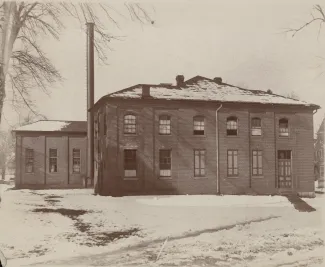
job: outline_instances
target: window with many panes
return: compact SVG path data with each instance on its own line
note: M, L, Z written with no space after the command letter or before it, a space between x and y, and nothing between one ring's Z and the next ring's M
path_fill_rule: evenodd
M289 124L288 119L284 118L283 118L279 120L279 135L282 136L289 136Z
M193 119L193 134L196 135L204 135L205 131L205 121L203 116L195 116Z
M57 162L58 160L57 149L49 149L49 171L50 173L54 173L58 172L58 162Z
M159 150L159 165L160 177L171 177L171 150L170 150L163 149Z
M73 169L73 173L80 173L81 171L81 150L79 149L73 149L73 160L72 165Z
M133 178L137 177L137 150L133 149L125 149L124 152L124 176L126 177Z
M26 148L25 151L25 172L28 173L33 173L34 171L34 150L32 149Z
M136 125L137 121L136 120L136 116L132 114L128 114L124 116L124 134L136 134Z
M159 134L162 135L170 135L171 133L171 117L168 115L163 115L159 116Z
M263 162L262 151L260 150L253 150L252 153L252 175L255 176L259 176L263 175Z
M251 123L251 134L254 136L260 136L262 134L261 123L261 119L259 118L252 118Z
M228 117L227 120L227 135L230 136L237 136L238 132L238 121L236 117L232 116L233 117Z
M194 176L197 177L204 177L206 174L205 170L206 160L206 150L202 149L195 149L194 152Z
M227 153L227 174L229 177L233 177L238 176L238 150L228 150Z

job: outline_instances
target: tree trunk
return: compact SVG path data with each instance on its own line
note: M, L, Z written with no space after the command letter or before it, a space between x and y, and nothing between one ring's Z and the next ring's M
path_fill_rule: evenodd
M6 170L6 166L3 166L1 174L2 178L2 180L5 180Z
M5 97L6 93L5 95L5 76L3 71L3 67L1 65L0 68L0 126L2 121L2 116L3 108Z

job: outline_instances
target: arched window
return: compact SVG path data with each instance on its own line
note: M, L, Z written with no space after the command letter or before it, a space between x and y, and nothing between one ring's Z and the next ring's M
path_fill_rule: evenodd
M227 120L227 135L230 136L236 136L238 133L238 121L236 117L232 116L233 117L228 117Z
M128 114L124 116L124 134L136 134L136 116L132 114Z
M262 132L261 125L261 119L256 117L251 119L251 134L254 136L260 136Z
M289 136L289 126L288 119L284 118L283 118L279 120L279 135L282 136Z
M163 115L159 116L159 134L164 135L170 135L171 133L171 117L168 115Z
M196 135L204 135L205 127L205 123L204 116L195 116L193 119L193 134Z

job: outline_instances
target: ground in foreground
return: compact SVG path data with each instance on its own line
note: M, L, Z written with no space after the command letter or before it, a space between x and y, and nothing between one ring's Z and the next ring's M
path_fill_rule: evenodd
M8 259L8 266L189 266L323 266L324 239L322 233L322 210L324 198L319 195L314 199L304 199L307 205L314 207L307 212L299 212L285 197L253 196L207 196L129 197L117 198L94 196L90 190L8 190L2 193L2 201L0 209L0 248Z

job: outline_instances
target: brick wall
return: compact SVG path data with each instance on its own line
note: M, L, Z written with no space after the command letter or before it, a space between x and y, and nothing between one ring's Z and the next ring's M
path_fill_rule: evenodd
M17 187L28 188L44 188L81 187L83 182L81 177L86 174L86 137L72 136L73 137L63 136L48 136L33 134L27 135L18 135L16 137L16 168L15 183ZM81 149L81 173L75 174L72 170L72 148L77 148ZM25 148L29 148L34 150L34 169L33 173L27 173L25 169ZM57 149L58 159L57 163L58 169L58 173L50 173L49 168L49 148ZM69 148L70 153L67 152Z
M102 175L99 175L100 193L104 195L125 194L167 193L182 194L218 194L217 175L217 161L216 110L220 105L203 104L198 105L168 102L161 104L157 102L142 102L140 106L133 102L123 102L111 103L100 109L99 113L106 112L108 128L105 136L103 129L103 115L100 119L100 132L99 139L102 155L102 160L98 159L98 166L102 166ZM288 190L294 192L308 192L313 191L313 142L312 111L302 111L282 108L238 105L224 105L218 113L219 143L219 178L221 194L274 194L288 191L277 188L277 150L292 150L293 156L293 188ZM126 147L137 149L138 179L125 179L123 173L123 151ZM172 179L163 179L159 177L159 149L172 149ZM194 178L194 149L206 149L206 178ZM238 149L239 176L234 178L227 177L227 149ZM131 112L137 116L137 136L126 136L123 132L123 116ZM256 177L252 176L252 150L263 150L263 175ZM168 136L161 136L158 132L158 119L161 114L171 115L172 135ZM194 115L203 115L205 119L205 136L193 136L193 119ZM226 118L232 115L238 117L238 136L230 137L226 135ZM290 131L290 137L279 137L278 130L278 120L284 117L289 119ZM251 136L250 123L252 117L258 117L262 119L262 136Z

